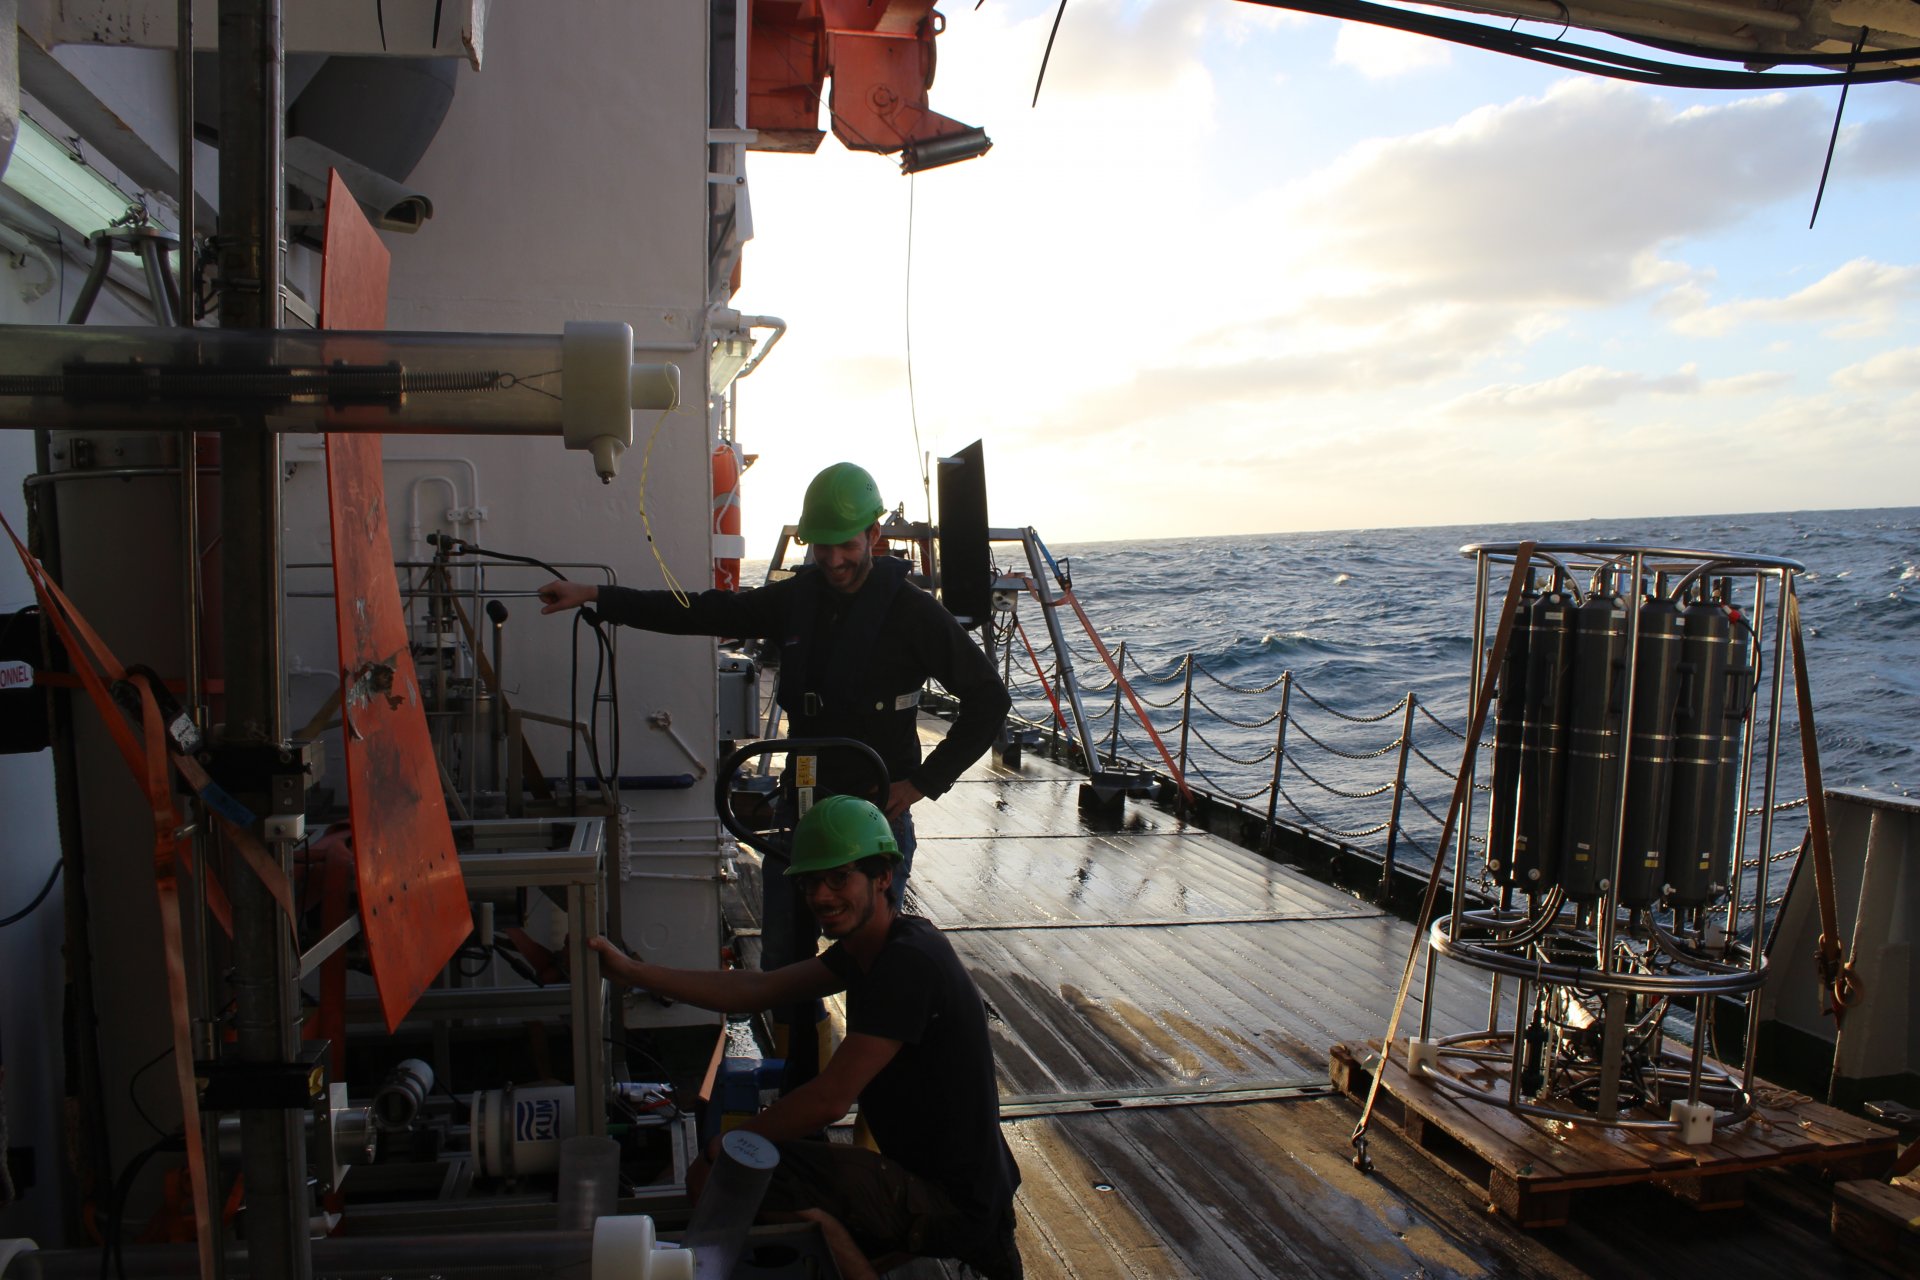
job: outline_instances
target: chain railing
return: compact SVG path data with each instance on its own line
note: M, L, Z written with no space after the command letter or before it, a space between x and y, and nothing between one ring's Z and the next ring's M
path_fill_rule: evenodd
M1096 651L1068 650L1073 669L1097 679L1079 679L1097 760L1105 765L1165 774L1166 759L1142 732L1150 724L1162 744L1174 747L1173 772L1198 796L1263 822L1261 848L1271 851L1277 834L1286 829L1360 854L1380 864L1382 887L1390 884L1402 858L1425 871L1439 840L1463 752L1465 732L1410 690L1382 709L1358 710L1313 691L1289 669L1265 683L1237 683L1192 652L1149 668L1123 643L1111 647L1118 680ZM1017 720L1064 751L1078 751L1061 706L1060 663L1044 646L1035 650L1016 619L1008 653L1031 661L1005 664ZM1481 803L1456 835L1474 847L1485 847L1474 817L1485 814ZM1492 790L1484 775L1491 753L1491 737L1482 744L1476 798ZM1491 889L1482 857L1475 856L1477 890ZM1805 807L1803 798L1776 805L1776 814Z

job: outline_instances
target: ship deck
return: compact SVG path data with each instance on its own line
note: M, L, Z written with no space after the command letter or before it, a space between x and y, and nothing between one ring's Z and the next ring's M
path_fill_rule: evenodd
M915 808L919 839L909 904L948 932L987 1000L1000 1073L1005 1133L1022 1169L1019 1237L1029 1277L1443 1276L1668 1276L1736 1266L1745 1277L1881 1275L1836 1248L1827 1230L1828 1195L1813 1175L1781 1170L1750 1175L1743 1207L1703 1212L1648 1184L1581 1191L1566 1226L1525 1232L1499 1219L1479 1196L1380 1124L1373 1127L1371 1176L1353 1168L1349 1138L1358 1109L1329 1089L1328 1047L1382 1035L1413 934L1412 925L1339 890L1131 800L1119 820L1090 820L1078 807L1079 774L1029 755L1017 770L983 759L944 798ZM1433 1023L1441 1034L1485 1024L1486 984L1455 965L1438 980ZM921 1259L892 1274L920 1278L962 1274L957 1268ZM1420 988L1416 982L1402 1028L1418 1028Z

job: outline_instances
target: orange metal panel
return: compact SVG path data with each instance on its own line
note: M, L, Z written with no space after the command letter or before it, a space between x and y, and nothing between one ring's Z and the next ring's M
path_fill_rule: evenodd
M343 737L362 929L385 1021L394 1030L471 930L470 915L407 636L388 530L379 435L328 434L327 460L341 675ZM383 328L389 254L336 174L331 177L322 277L321 320L325 328Z

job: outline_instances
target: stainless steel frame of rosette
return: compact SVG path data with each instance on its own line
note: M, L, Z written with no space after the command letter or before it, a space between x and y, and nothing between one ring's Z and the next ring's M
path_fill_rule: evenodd
M1486 1028L1434 1040L1428 1012L1408 1053L1416 1073L1453 1093L1529 1115L1640 1130L1679 1130L1686 1141L1704 1141L1754 1108L1754 1023L1767 960L1760 939L1768 897L1789 610L1801 564L1778 558L1614 544L1477 544L1462 548L1477 570L1472 702L1494 681L1491 775L1467 790L1455 845L1452 905L1429 929L1425 1009L1431 1011L1435 970L1444 960L1485 972L1491 985ZM1717 1001L1743 1003L1747 1029L1739 1065L1721 1063L1708 1053ZM1497 669L1486 670L1508 599L1514 612Z

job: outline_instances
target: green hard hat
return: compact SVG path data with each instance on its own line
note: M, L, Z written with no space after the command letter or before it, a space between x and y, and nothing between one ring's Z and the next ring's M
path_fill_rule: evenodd
M831 546L849 541L869 528L885 510L876 482L866 470L850 462L832 464L817 474L807 488L797 532L798 539L805 543Z
M833 795L816 802L799 821L794 836L791 863L785 874L791 876L837 868L875 854L898 860L901 856L888 819L873 803L848 795Z

